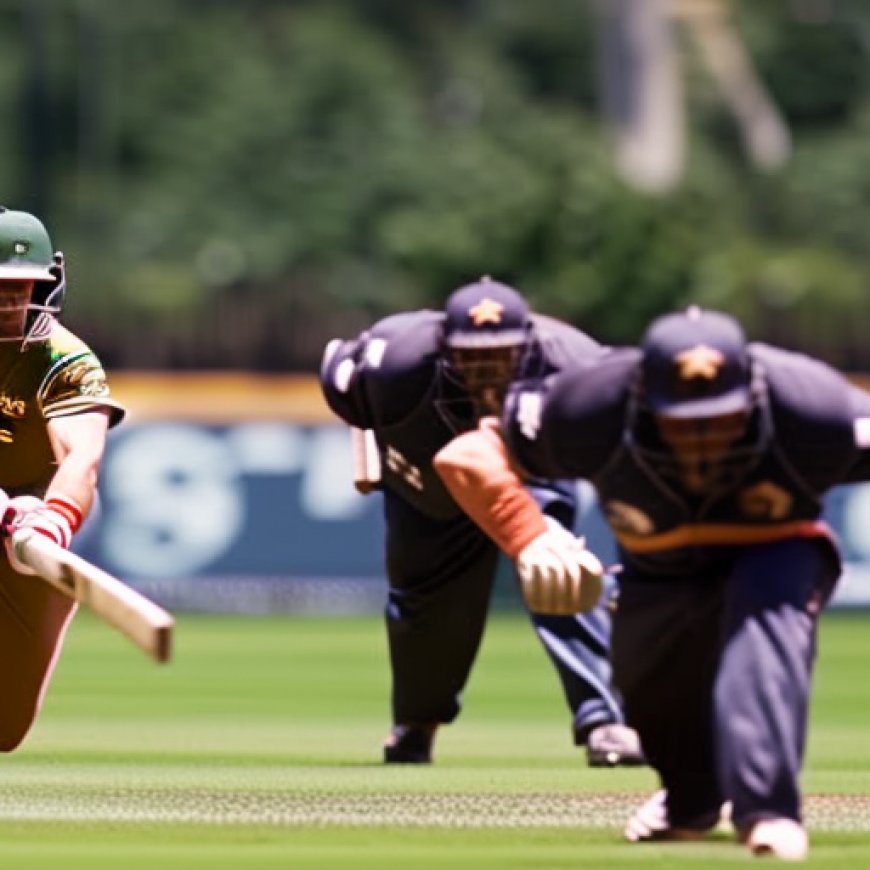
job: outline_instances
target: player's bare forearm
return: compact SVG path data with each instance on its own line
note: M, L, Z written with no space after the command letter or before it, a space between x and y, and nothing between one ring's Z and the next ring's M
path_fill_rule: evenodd
M108 419L107 415L100 411L50 419L48 423L48 434L59 465L48 487L46 498L61 496L73 500L81 509L83 516L87 516L93 503L101 461L104 453Z
M547 527L539 507L524 486L521 477L512 464L505 445L492 420L485 420L478 429L460 435L440 450L433 460L434 467L453 497L464 511L510 558L515 558L532 540L545 531Z

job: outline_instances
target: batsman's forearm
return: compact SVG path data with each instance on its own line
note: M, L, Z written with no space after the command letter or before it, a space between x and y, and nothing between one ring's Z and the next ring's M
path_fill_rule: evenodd
M88 515L94 499L99 471L105 447L108 418L104 412L92 412L52 418L48 422L48 436L57 461L57 468L45 495L46 499L56 495L70 499L78 505L84 517Z
M521 479L512 466L504 442L493 428L481 428L459 436L439 451L433 461L435 469L455 500L465 512L512 560L535 538L548 529L539 507L525 488Z
M89 460L80 460L74 455L64 460L59 466L47 489L45 496L47 500L55 496L65 497L73 500L81 510L83 517L87 517L93 505L98 476L98 464Z

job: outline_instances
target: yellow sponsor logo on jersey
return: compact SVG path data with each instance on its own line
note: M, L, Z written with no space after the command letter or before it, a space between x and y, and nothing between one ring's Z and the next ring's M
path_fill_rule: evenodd
M759 519L774 520L782 520L791 515L794 498L787 490L770 481L765 480L743 490L738 497L741 511L745 516Z
M27 404L25 400L4 394L0 394L0 422L9 422L4 426L0 426L0 444L8 444L14 442L14 427L13 420L23 418L26 412Z
M23 418L26 412L27 404L25 400L11 397L5 394L0 394L0 415L13 418Z

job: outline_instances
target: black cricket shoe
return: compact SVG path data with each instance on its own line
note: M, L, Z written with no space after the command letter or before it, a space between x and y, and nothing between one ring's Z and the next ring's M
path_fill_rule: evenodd
M432 762L432 751L437 724L403 724L395 725L385 740L383 746L385 764L428 764Z

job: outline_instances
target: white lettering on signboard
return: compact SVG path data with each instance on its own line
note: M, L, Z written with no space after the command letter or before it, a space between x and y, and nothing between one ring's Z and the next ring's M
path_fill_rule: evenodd
M115 443L107 455L103 474L104 514L104 549L113 566L123 574L168 577L189 574L221 555L242 526L245 511L244 498L236 460L223 437L203 427L167 424L140 427Z
M102 475L102 547L112 569L132 577L183 577L205 570L239 543L254 508L246 483L256 477L271 477L286 488L286 498L290 498L290 477L299 476L296 511L316 521L347 521L360 516L369 504L354 490L349 432L345 426L323 426L310 429L279 423L251 423L218 430L196 425L156 424L132 428L110 443ZM293 535L289 518L294 511L288 510L275 521L278 528L286 521L286 534ZM281 506L280 494L274 504Z

